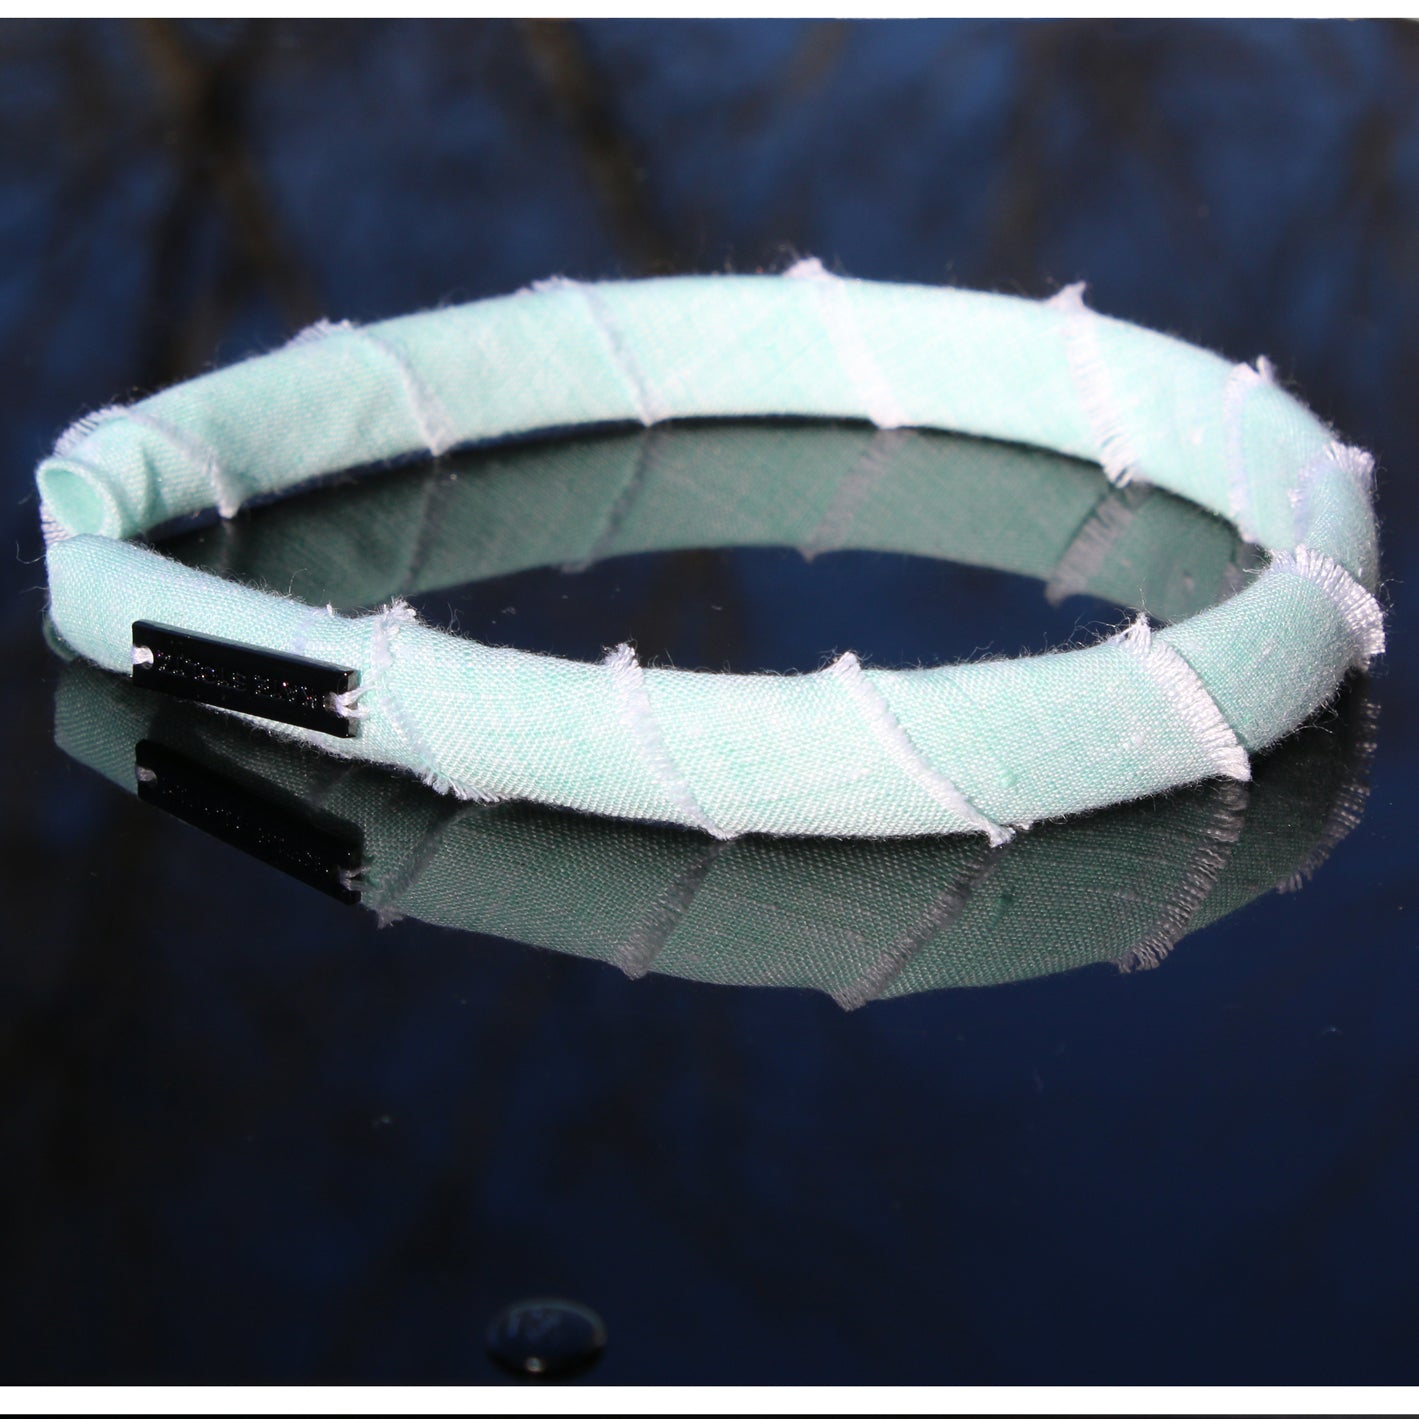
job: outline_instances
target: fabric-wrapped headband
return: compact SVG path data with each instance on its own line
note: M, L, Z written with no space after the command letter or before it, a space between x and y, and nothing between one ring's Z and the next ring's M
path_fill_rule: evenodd
M104 666L257 717L333 752L412 770L434 787L471 799L525 798L618 817L675 822L727 838L745 833L886 837L976 830L1001 843L1019 826L1219 775L1247 779L1250 754L1289 733L1383 646L1370 456L1347 446L1275 382L1267 362L1234 367L1210 353L1089 311L1075 286L1044 303L957 290L843 280L808 260L782 276L677 278L586 286L558 279L506 297L357 328L323 323L276 351L78 422L38 470L54 626L75 651ZM817 672L788 676L713 674L641 666L627 645L593 665L487 646L420 625L402 602L371 615L345 617L190 569L126 539L215 505L221 513L336 471L523 432L617 422L764 415L866 419L883 429L921 426L1025 443L1098 462L1115 485L1146 479L1222 515L1271 555L1265 567L1232 599L1161 630L1142 619L1099 645L1063 653L907 670L870 669L849 653Z

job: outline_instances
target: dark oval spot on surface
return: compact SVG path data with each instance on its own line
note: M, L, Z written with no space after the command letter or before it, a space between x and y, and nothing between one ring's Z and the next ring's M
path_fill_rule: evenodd
M489 1356L501 1367L517 1375L542 1379L565 1377L585 1369L596 1362L606 1345L607 1333L601 1318L587 1306L563 1299L534 1299L509 1306L495 1317L487 1330L486 1343Z

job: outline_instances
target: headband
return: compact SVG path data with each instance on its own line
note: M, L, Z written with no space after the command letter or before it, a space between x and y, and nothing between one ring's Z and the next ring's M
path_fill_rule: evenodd
M781 276L682 278L590 285L553 280L516 295L368 326L319 324L285 348L78 422L38 470L53 621L61 638L99 665L279 722L282 731L337 753L412 770L431 786L466 799L524 798L620 817L676 822L724 839L744 833L886 836L975 831L1000 844L1019 826L1219 775L1246 780L1250 754L1285 735L1332 695L1346 672L1383 649L1369 455L1348 447L1276 384L1269 364L1233 367L1209 353L1088 311L1076 286L1043 303L964 291L841 280L810 260ZM865 668L850 651L815 673L786 676L712 674L643 666L625 644L594 665L482 645L422 626L402 601L372 615L343 617L176 564L130 538L215 505L221 514L336 471L516 434L594 424L760 415L866 419L881 430L923 426L1030 444L1099 463L1115 487L1146 480L1227 518L1270 559L1237 596L1159 631L1144 617L1102 644L1064 653L909 670Z

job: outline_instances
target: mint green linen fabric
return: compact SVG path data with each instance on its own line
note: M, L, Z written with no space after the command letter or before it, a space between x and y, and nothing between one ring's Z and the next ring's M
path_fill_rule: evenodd
M1331 696L1347 670L1382 648L1369 462L1257 370L1087 311L1072 289L1048 304L963 291L841 280L806 262L784 276L682 278L585 286L557 280L517 295L357 328L322 325L279 350L80 422L38 469L54 626L79 653L116 672L129 669L131 622L142 618L358 668L360 733L347 742L281 729L333 752L407 768L435 787L470 799L527 798L613 816L680 822L725 838L744 833L875 836L981 831L1002 842L1014 826L1142 796L1219 773L1245 779L1248 753L1276 741ZM485 646L424 627L398 602L379 614L346 617L187 569L126 538L215 504L228 515L244 502L344 468L531 430L610 422L773 414L865 418L882 430L917 425L1017 441L1100 462L1118 484L1152 482L1227 517L1276 557L1236 598L1174 625L1063 654L903 671L861 667L853 656L802 676L717 675L639 666L626 650L595 666Z

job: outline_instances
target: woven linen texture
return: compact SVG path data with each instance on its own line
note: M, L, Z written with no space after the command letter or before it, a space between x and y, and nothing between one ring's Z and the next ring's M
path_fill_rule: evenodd
M280 350L80 422L39 469L54 626L76 651L117 672L129 668L131 622L142 618L357 667L359 736L342 744L295 731L325 749L403 768L464 799L527 798L620 817L678 822L726 839L746 833L869 836L980 832L999 842L1015 827L1215 776L1246 777L1247 755L1290 731L1381 645L1369 459L1342 444L1258 365L1246 377L1219 357L1091 312L1075 287L1048 304L962 291L843 280L806 261L781 277L684 278L587 286L559 280L504 298L360 328L323 324ZM1021 442L1100 462L1121 496L1140 483L1169 489L1232 521L1275 558L1237 597L1172 626L1059 655L901 671L856 664L794 676L711 675L635 665L619 647L596 665L480 646L419 625L400 602L365 617L326 613L180 566L123 538L213 505L228 514L241 503L340 469L513 433L594 423L769 414L862 418L894 433L913 425ZM816 535L830 545L874 474L868 454L823 508Z

